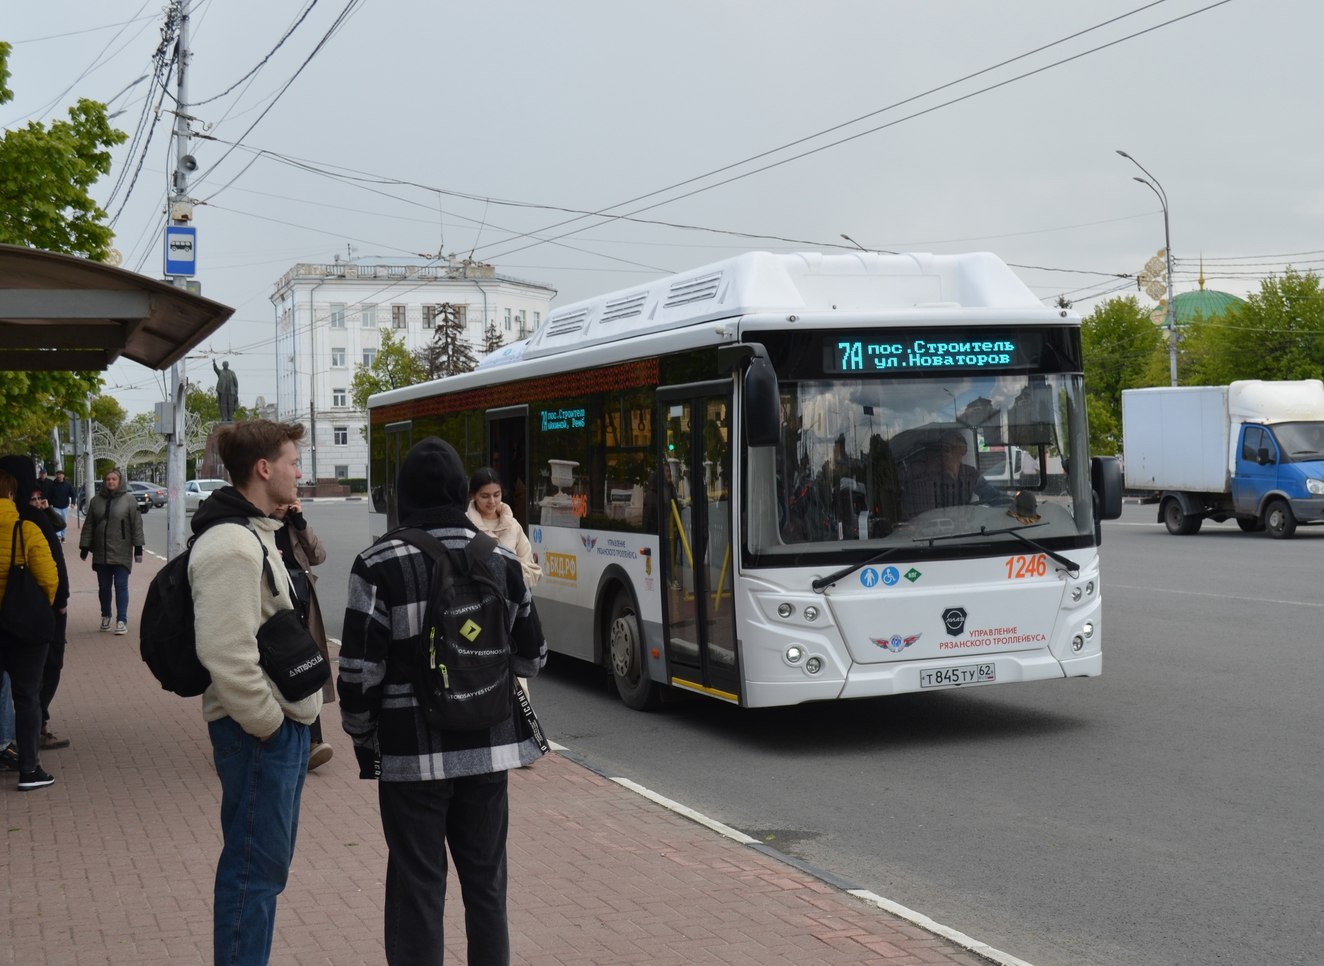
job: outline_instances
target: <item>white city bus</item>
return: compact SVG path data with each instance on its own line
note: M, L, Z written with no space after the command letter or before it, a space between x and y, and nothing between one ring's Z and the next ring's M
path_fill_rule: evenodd
M1102 666L1098 520L1120 515L1120 475L1114 460L1089 457L1078 316L1041 303L994 255L750 254L556 310L528 340L497 350L472 372L376 395L369 401L373 533L395 526L394 483L402 457L414 442L434 434L454 444L470 470L492 464L545 574L534 593L550 649L606 667L630 708L652 708L668 686L751 707L1100 674ZM1017 453L1017 472L986 479L978 468Z

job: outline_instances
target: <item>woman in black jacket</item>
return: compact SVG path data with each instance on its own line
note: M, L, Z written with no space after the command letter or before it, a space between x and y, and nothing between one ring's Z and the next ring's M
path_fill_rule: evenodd
M121 473L113 468L104 475L103 487L89 502L86 519L80 535L80 559L86 560L90 552L93 559L93 568L97 572L101 613L100 631L109 631L111 626L111 599L113 586L116 611L115 635L127 634L128 598L128 579L133 563L142 561L144 537L141 516L134 497L124 490Z

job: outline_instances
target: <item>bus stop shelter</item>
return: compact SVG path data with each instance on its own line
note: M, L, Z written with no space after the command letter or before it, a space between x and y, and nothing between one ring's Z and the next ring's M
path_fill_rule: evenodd
M235 310L164 282L106 264L20 246L0 245L0 371L104 370L122 357L156 370L165 370L222 326Z

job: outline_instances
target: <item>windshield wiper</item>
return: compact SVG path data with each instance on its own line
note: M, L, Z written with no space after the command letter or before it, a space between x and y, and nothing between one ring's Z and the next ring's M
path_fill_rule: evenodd
M903 545L894 545L886 548L866 560L850 565L830 575L812 580L811 587L816 592L821 592L824 588L865 567L879 562L903 548Z
M1047 525L1045 522L1016 527L1004 528L991 530L983 526L977 531L958 534L947 534L913 538L916 543L925 542L932 543L941 540L951 540L982 536L1009 535L1027 547L1043 553L1067 569L1071 577L1079 577L1080 565L1066 557L1025 536L1021 531Z

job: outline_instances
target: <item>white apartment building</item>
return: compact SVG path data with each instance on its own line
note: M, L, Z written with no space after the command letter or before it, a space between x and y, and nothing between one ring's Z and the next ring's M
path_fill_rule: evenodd
M302 468L306 481L364 478L367 474L366 413L353 407L349 390L356 366L374 361L384 328L403 340L412 353L433 341L440 304L459 306L476 359L483 357L487 324L494 321L506 344L531 335L548 312L555 290L547 285L498 274L491 265L451 257L445 260L416 257L357 257L324 264L295 264L278 280L271 298L276 316L277 418L303 422L309 431Z

